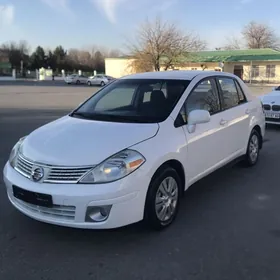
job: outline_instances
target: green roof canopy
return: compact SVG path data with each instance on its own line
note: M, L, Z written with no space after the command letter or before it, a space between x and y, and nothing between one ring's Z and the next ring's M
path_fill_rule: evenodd
M188 62L222 62L220 61L227 62L238 62L261 61L280 61L280 52L272 49L250 49L246 50L240 50L218 51L205 51L199 52L195 54L193 53L188 55L188 57L184 57L181 61Z
M211 62L215 63L222 62L240 62L263 61L280 61L280 52L272 49L267 48L265 49L258 49L236 50L228 50L220 51L222 50L212 51L206 51L187 53L183 56L177 58L175 63L203 63ZM134 57L132 56L124 56L114 59L129 59ZM161 57L162 64L168 58L164 57Z

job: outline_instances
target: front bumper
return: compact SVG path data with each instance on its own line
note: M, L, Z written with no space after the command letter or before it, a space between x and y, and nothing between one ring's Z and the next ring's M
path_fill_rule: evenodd
M138 222L143 219L146 195L150 180L143 172L140 167L139 169L123 179L112 183L95 185L86 184L58 184L36 183L22 176L7 163L4 169L4 180L7 190L8 197L13 206L26 215L39 221L57 225L79 228L102 229L115 228ZM13 192L13 184L23 189L34 192L52 195L53 202L54 206L50 208L35 205L24 202L14 197ZM93 206L112 206L108 217L105 221L99 222L86 222L86 213L88 208Z
M280 118L273 118L266 115L267 114L279 114L280 112L278 111L264 110L265 116L265 123L268 124L273 124L280 125Z
M265 122L267 123L265 124L269 124L280 125L280 119L278 120L273 119L269 118L266 118Z

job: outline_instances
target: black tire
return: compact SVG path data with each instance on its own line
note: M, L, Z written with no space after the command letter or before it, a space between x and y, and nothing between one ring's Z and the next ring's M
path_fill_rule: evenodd
M144 221L148 227L153 229L160 230L164 229L171 225L175 219L177 215L179 208L183 190L182 182L176 170L169 166L165 166L159 170L155 175L150 184L147 194L145 206L144 217ZM156 198L162 182L168 178L172 178L176 181L178 188L178 193L176 206L172 214L167 220L163 221L159 219L156 209Z
M91 86L92 85L90 81L87 82L88 86Z
M261 136L257 130L255 129L253 129L250 135L247 147L247 151L245 157L244 163L247 167L251 167L257 164L259 158L259 154L261 146ZM253 153L252 151L253 149Z
M102 81L100 85L101 87L105 86L105 83Z
M76 84L79 85L80 83L79 79L78 81L77 79Z

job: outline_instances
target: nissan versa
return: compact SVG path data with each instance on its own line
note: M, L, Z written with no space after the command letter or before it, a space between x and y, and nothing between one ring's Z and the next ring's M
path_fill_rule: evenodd
M195 182L210 173L235 159L240 158L250 167L257 163L265 131L265 117L260 100L251 96L245 84L236 76L220 72L196 71L167 71L130 75L117 80L104 87L68 115L41 127L19 140L13 148L4 170L4 179L9 200L17 209L28 216L40 221L64 226L95 229L120 227L143 220L153 227L158 229L167 227L173 222L178 212L184 191Z

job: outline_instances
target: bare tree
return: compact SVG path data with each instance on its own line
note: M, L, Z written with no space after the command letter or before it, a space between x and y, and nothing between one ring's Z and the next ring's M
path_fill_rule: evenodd
M110 51L107 57L111 57L114 58L122 56L121 55L121 51L117 49L114 49L110 50Z
M253 21L246 25L242 31L242 35L243 35L246 42L248 48L253 49L268 48L279 49L280 44L279 43L279 39L276 34L274 30L269 26L265 24L259 23Z
M242 48L242 41L238 38L233 36L231 37L226 38L227 41L226 45L222 48L225 50L238 50Z
M160 71L162 65L165 71L166 70L178 63L182 57L186 56L189 52L201 50L205 48L205 42L203 41L197 36L191 33L187 34L184 33L174 24L162 21L158 16L155 21L152 22L148 20L142 25L140 27L137 33L137 38L136 43L129 44L128 48L130 49L132 56L136 58L133 62L136 66L136 68L142 68L142 66L147 69L151 68L156 71Z
M95 53L98 51L100 51L103 56L107 58L108 57L117 57L121 56L122 52L118 49L117 48L113 49L108 48L104 46L92 45L91 45L87 47L86 46L85 50L90 52L91 56L94 57Z

